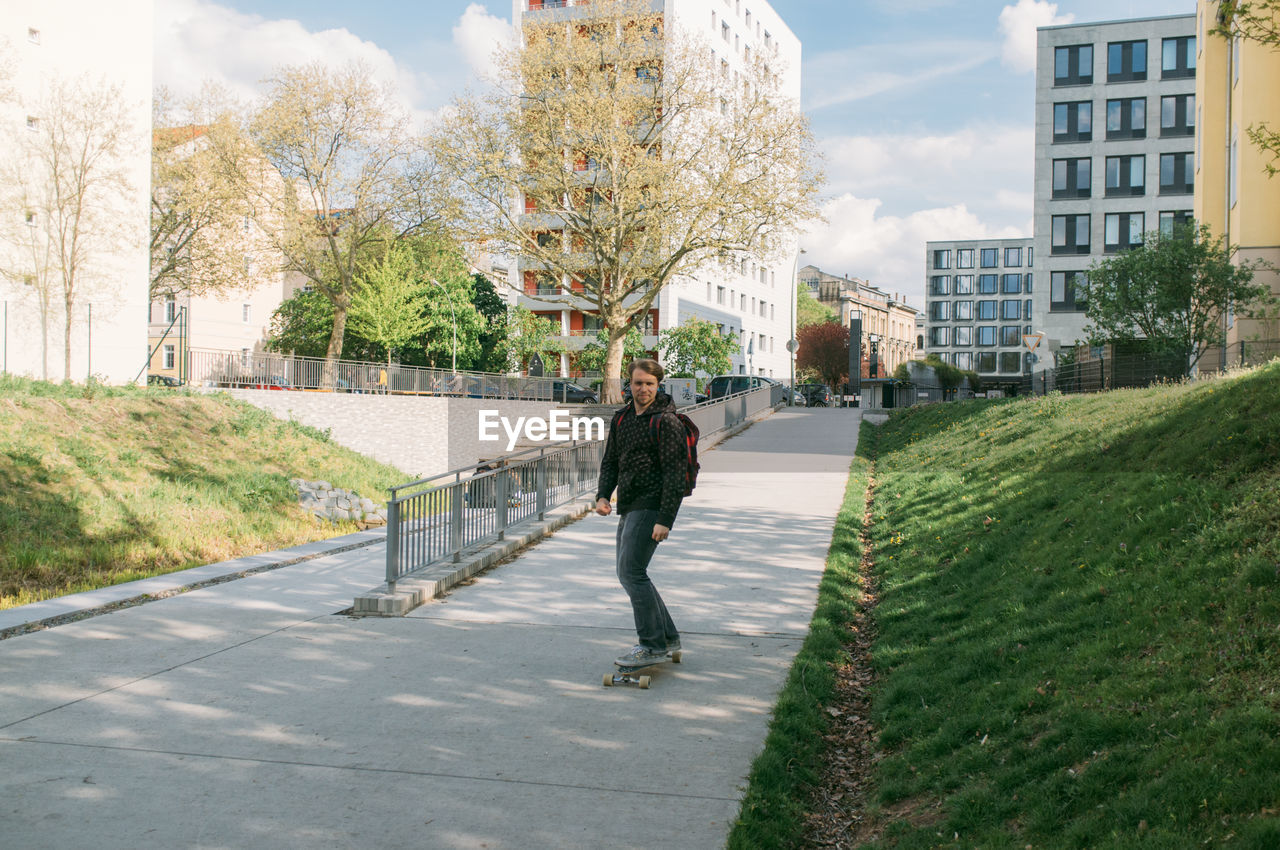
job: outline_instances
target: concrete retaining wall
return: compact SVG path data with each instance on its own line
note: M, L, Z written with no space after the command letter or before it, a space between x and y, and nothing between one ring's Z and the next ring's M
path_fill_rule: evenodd
M476 464L480 457L491 457L505 452L506 440L482 443L479 438L479 410L491 409L512 420L521 416L547 417L556 406L547 402L488 399L462 399L435 397L228 389L220 391L270 412L277 417L329 431L334 442L400 469L410 479Z

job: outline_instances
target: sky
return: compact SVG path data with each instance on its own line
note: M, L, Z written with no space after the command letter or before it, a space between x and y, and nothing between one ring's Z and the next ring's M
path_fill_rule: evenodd
M924 309L924 244L930 240L1031 236L1034 139L1034 52L1037 26L1195 13L1194 0L890 0L769 0L802 44L802 102L826 162L827 182L822 191L823 222L814 223L801 235L802 265L812 264L831 274L859 277ZM259 82L280 65L362 59L397 90L414 115L425 120L483 77L495 46L510 35L510 0L362 0L156 0L155 80L179 96L197 91L204 80L215 80L246 101L260 91Z

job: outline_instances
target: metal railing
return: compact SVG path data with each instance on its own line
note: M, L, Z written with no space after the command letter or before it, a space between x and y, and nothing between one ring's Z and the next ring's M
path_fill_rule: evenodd
M194 384L212 387L277 390L298 390L376 394L415 395L557 401L553 379L479 372L442 370L433 368L348 360L328 361L324 359L263 352L259 353L193 349L190 353L189 380ZM567 387L561 384L561 396L567 395Z
M507 529L529 519L545 519L546 512L594 490L606 440L590 440L531 449L394 487L389 490L386 555L386 584L392 593L399 578L446 559L459 563L465 549L504 539ZM770 386L680 409L699 427L700 442L771 408L785 404L785 388Z

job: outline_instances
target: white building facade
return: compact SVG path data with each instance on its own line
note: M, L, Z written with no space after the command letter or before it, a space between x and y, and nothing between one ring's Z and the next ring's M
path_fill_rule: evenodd
M8 373L59 380L66 376L81 382L93 375L110 383L131 382L145 366L147 340L149 192L150 185L153 3L149 0L131 0L125 3L95 3L84 0L7 0L0 8L0 48L13 75L6 83L12 97L0 103L0 132L4 139L0 165L6 176L0 194L0 298L3 302L2 369ZM111 167L119 173L121 189L86 202L101 205L94 213L98 224L87 226L68 327L61 282L62 267L40 250L47 214L33 198L31 189L49 177L33 153L56 116L40 114L48 106L51 87L60 85L73 94L116 88L126 124ZM64 334L69 340L69 358L64 352Z
M695 273L678 276L662 289L641 328L646 348L656 350L659 333L694 317L718 324L724 333L734 333L742 345L731 358L733 372L789 379L792 359L785 347L793 332L798 236L775 256L737 258L721 263L706 263ZM652 0L653 9L662 11L667 31L691 36L708 44L707 62L731 87L752 55L774 55L780 95L799 103L801 75L801 43L765 0ZM558 319L565 336L561 340L569 351L580 350L593 340L600 326L599 317L538 298L536 275L513 262L509 282L520 304L540 315ZM518 31L526 13L584 5L583 15L591 12L588 4L570 0L513 0L513 19ZM568 355L562 356L561 373L569 370Z
M1083 342L1088 294L1087 272L1091 264L1141 243L1144 231L1171 230L1175 222L1191 220L1194 188L1196 113L1196 30L1194 14L1039 28L1037 52L1034 211L1035 283L1032 325L1045 333L1051 351ZM1053 358L1043 356L1037 369L1053 365Z

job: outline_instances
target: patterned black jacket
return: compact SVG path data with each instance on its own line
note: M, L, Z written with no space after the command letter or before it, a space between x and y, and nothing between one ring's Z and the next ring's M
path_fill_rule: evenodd
M635 510L651 509L660 512L656 522L669 528L673 525L684 495L687 457L684 426L675 415L675 405L670 396L660 391L646 411L637 417L633 403L628 403L616 425L611 427L599 475L596 499L609 499L616 486L618 493L618 508L620 515ZM650 419L655 416L664 417L658 428L659 440L655 443L650 431Z

